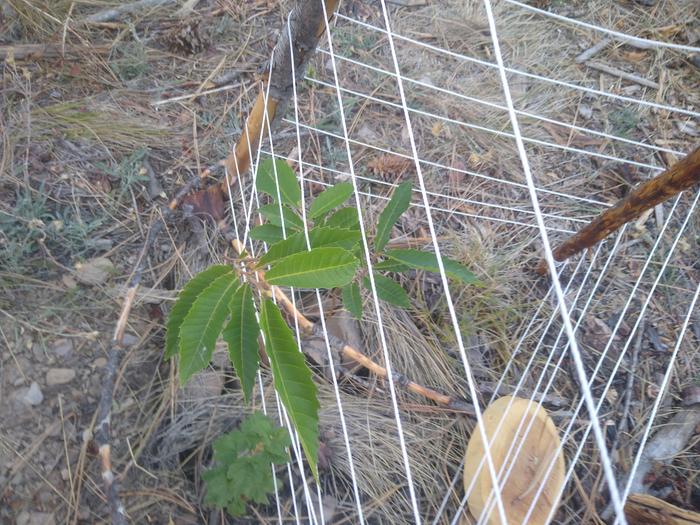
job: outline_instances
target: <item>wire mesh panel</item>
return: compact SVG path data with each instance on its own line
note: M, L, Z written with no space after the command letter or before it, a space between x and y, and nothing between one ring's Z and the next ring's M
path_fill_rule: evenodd
M696 2L679 2L650 10L638 6L552 2L548 11L515 1L435 2L409 10L381 2L376 4L349 2L340 9L308 70L300 73L287 112L268 126L273 132L253 150L256 163L267 156L286 160L298 175L305 202L330 185L349 181L355 190L349 202L363 234L361 257L367 266L363 319L358 324L344 316L337 294L289 290L294 305L323 328L316 339L303 338L297 326L300 349L315 345L321 415L322 471L318 485L305 469L298 441L269 518L273 521L307 523L534 523L544 519L559 523L584 523L596 514L623 524L625 501L650 472L644 448L654 430L676 412L683 389L694 384L700 358L700 326L695 307L700 289L696 261L698 234L697 191L687 191L628 225L589 252L558 265L550 249L622 197L636 184L656 175L685 155L697 142L700 107L697 72L687 61L696 48L683 44L672 30L659 30L657 20L699 15ZM506 452L510 460L497 464L489 451L465 475L463 456L471 434L490 440L482 423L484 409L503 395L517 396L549 410L560 436L566 467L558 506L544 490L560 452L532 476L521 496L532 502L516 521L507 489L518 457L529 453L516 438ZM404 273L401 283L411 297L412 308L399 309L379 300L371 242L378 216L395 187L406 180L412 184L411 207L394 229L390 246L419 248L437 254L438 271ZM264 253L265 246L248 235L260 219L253 210L266 202L249 179L231 198L238 239L254 254ZM382 379L343 360L333 342L354 337L363 353L387 369ZM469 409L438 406L404 387L408 379L467 402ZM476 272L481 284L468 286L451 281L440 254L458 260ZM466 504L482 468L491 481L482 513L466 514ZM265 376L258 376L265 408L290 425ZM537 430L536 418L528 411L516 424L519 437ZM690 454L669 469L698 469L697 457ZM544 279L532 271L545 256L550 274ZM548 504L553 509L542 518L536 513ZM304 212L306 233L314 223Z

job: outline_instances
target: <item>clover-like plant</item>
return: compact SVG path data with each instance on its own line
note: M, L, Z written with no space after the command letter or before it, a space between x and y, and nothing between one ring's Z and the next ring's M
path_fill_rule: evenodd
M270 197L272 202L257 209L267 222L251 230L250 238L270 244L265 254L256 259L243 252L234 265L214 265L195 276L182 289L168 319L166 337L166 357L179 356L179 376L182 384L209 364L217 341L221 336L227 344L231 362L238 376L245 398L250 400L259 364L259 338L261 334L264 351L268 357L275 388L296 430L312 473L317 478L318 426L318 403L315 384L294 336L277 305L267 297L270 285L306 289L340 289L344 306L355 318L362 318L361 287L371 289L365 248L369 251L375 287L379 299L403 308L411 308L411 300L399 282L386 275L414 269L436 272L440 269L434 253L411 249L387 249L393 225L411 204L411 183L399 184L381 214L371 238L363 242L357 208L344 205L353 193L352 183L339 183L324 190L311 203L306 213L306 224L300 214L302 203L301 189L293 171L284 161L268 159L260 163L256 176L256 190ZM443 267L449 277L467 284L476 283L476 278L464 265L443 256Z
M287 430L276 426L269 417L260 412L255 412L246 418L240 425L238 429L220 436L214 443L213 448L214 467L204 472L202 476L207 488L205 502L219 508L224 508L234 517L243 515L249 502L264 504L268 502L268 496L273 492L275 480L271 465L285 464L289 458L287 450L291 442ZM277 480L278 487L281 482Z

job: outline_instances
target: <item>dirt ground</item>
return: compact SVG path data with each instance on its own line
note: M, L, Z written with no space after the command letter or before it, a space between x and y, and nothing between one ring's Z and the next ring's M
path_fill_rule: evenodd
M0 524L104 523L108 517L92 431L107 363L107 352L128 281L159 210L185 183L225 156L235 142L257 92L259 73L265 66L291 1L168 0L100 23L88 18L120 3L102 0L0 0L0 58L2 65L0 201ZM210 443L219 431L233 427L246 411L222 361L184 392L178 390L172 367L162 360L165 316L179 286L204 265L231 255L210 224L180 215L168 223L150 252L142 287L128 321L113 403L114 462L123 501L133 523L276 523L274 503L237 522L204 506L200 473L210 459ZM520 182L518 154L506 138L460 133L458 126L418 118L422 151L449 166L448 180L427 168L428 190L469 199L438 214L447 249L477 270L486 285L474 294L457 293L470 354L484 384L497 380L545 291L526 270L540 255L526 209L530 202L522 188L493 186L464 176L471 169ZM700 274L696 260L700 223L697 211L647 316L631 416L639 422L618 452L619 468L626 468L660 373ZM426 279L409 285L423 307L419 316L387 310L397 366L452 394L466 391L437 280ZM417 457L416 476L430 516L450 490L449 509L456 509L461 495L449 485L458 468L473 421L447 414L409 395L401 398L411 422L406 431ZM514 95L528 110L551 116L592 112L589 121L623 136L688 151L700 135L697 118L674 119L663 112L636 114L573 94L543 93L538 86L514 83ZM469 3L452 2L445 12L431 0L416 7L391 6L399 30L452 49L489 59L489 41L483 18ZM533 167L548 177L542 186L611 203L644 177L643 171L594 160L541 154ZM584 318L585 350L599 357L623 300L661 226L658 214L624 238L626 265L605 276L605 295L595 296L596 312ZM697 4L671 0L658 2L612 1L608 14L619 30L681 42L700 40ZM606 57L644 72L665 71L662 102L699 110L699 57L623 48ZM402 471L395 445L369 442L359 428L357 444L369 459L375 447L389 455L379 475L369 460L363 493L371 523L391 523L392 507L398 524L411 521L405 491L396 487ZM594 445L588 444L558 519L559 523L594 523L606 505L599 465L591 461ZM353 96L351 131L360 141L408 152L400 111ZM680 460L654 473L669 501L700 511L700 439L689 441ZM545 35L555 48L559 36L580 51L593 43L578 33L567 33L523 15L514 20L505 48L514 67L546 67L524 50ZM306 124L337 132L334 92L313 81L333 82L326 54L315 59L301 99ZM478 78L484 99L499 101L498 79L465 66L453 69L447 60L415 54L408 73L429 85L448 77L468 95L468 79ZM700 360L700 321L693 317L664 417L669 417L689 387L696 387ZM410 177L410 165L358 145L356 160L374 195L386 196L385 180ZM508 117L415 89L413 100L423 109L505 129ZM333 37L365 63L389 69L386 50L380 52L379 36L341 23ZM349 169L333 138L309 131L308 152L323 169L310 178L320 184ZM569 231L598 211L594 204L564 202L549 193L541 201L553 231ZM365 398L347 394L346 412L359 421L375 416L376 438L395 434L384 394ZM324 478L335 523L355 523L348 478L333 466ZM607 141L587 142L557 128L523 124L536 139L609 153ZM378 83L371 95L397 102L394 92L369 72L346 63L341 74L356 90ZM376 2L344 1L340 12L381 26ZM554 393L571 402L552 407L565 421L578 389L569 378L558 380ZM667 166L675 159L622 146L613 151L618 156ZM325 389L322 419L331 433L338 425L331 388ZM276 147L289 156L297 144L293 128L281 124ZM621 375L605 415L614 419L624 401L626 376ZM425 237L424 218L412 209L399 230ZM561 78L585 77L569 53L559 64L551 53ZM586 3L537 2L577 14ZM367 346L376 338L371 318L362 335ZM637 85L625 85L620 94L643 96ZM292 519L291 496L285 492L285 519ZM431 462L441 457L447 461L439 475ZM555 349L558 342L544 328L543 339ZM368 199L368 214L376 213L377 203ZM680 206L687 211L692 196L684 196ZM540 333L531 333L525 343L535 343ZM398 48L408 62L409 45Z

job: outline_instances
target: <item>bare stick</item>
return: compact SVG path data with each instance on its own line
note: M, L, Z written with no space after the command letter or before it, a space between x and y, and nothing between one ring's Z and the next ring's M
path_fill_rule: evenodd
M604 38L596 44L581 53L575 58L575 62L578 64L585 62L590 59L597 54L608 45L612 40L608 38Z
M118 7L98 12L85 18L85 22L91 24L110 22L123 16L131 14L144 9L155 7L174 2L174 0L139 0L132 3L122 5Z
M103 380L97 418L97 425L95 431L95 441L98 447L102 470L101 474L111 515L111 521L113 525L127 525L125 509L120 499L117 485L111 462L111 411L113 400L115 378L120 361L120 355L123 348L123 342L127 321L139 287L142 273L147 259L147 254L164 225L163 219L159 219L151 227L141 252L131 279L126 290L123 304L108 351L108 358L105 376Z
M306 70L306 65L314 53L319 39L323 35L326 24L323 18L323 5L317 0L297 0L289 16L289 28L291 36L287 34L286 27L281 31L273 52L269 77L265 80L269 83L269 98L265 104L265 89L261 89L253 108L246 121L245 128L234 150L224 161L232 182L250 167L250 151L256 151L260 139L265 133L264 117L273 122L278 114L282 114L291 97L294 85L292 75L294 70L300 82ZM327 13L332 16L339 0L325 0ZM292 68L292 54L290 48L290 39L294 44L294 57L295 63ZM221 182L221 190L226 193L226 182Z
M660 88L658 83L621 70L596 61L590 61L585 64L589 67L610 75L614 76L657 90Z
M554 259L561 262L584 250L589 248L605 238L626 223L639 217L646 211L700 182L700 146L683 159L675 164L658 176L642 184L613 207L605 211L577 233L558 246L553 252ZM536 269L543 276L546 272L546 261L541 261Z

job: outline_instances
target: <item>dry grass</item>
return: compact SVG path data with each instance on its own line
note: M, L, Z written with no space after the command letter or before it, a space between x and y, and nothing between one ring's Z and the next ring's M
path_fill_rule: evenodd
M60 51L38 60L3 62L0 182L0 343L3 347L0 409L18 424L0 431L2 505L0 520L10 520L24 510L54 511L59 522L98 522L106 517L98 466L81 432L90 427L99 391L102 358L119 309L115 289L125 281L156 212L144 161L148 162L168 196L230 149L256 93L254 72L269 56L270 44L288 6L261 1L236 3L199 2L188 20L197 23L206 49L192 53L171 48L167 34L184 23L172 15L183 1L104 26L86 27L78 21L112 2L11 0L1 2L0 45L41 42L72 51L62 60ZM580 393L567 358L556 368L545 359L560 356L559 321L546 325L555 306L530 271L540 254L540 243L513 140L456 121L509 132L508 114L464 97L503 104L497 71L397 40L403 75L425 84L406 83L413 124L424 170L442 249L475 270L484 286L452 289L467 352L478 383L516 384L526 370L524 388L533 390L541 373L553 382L550 392L568 401L555 420L562 430L568 425ZM226 518L202 506L201 470L209 464L211 442L248 412L224 359L189 389L178 391L170 365L161 362L163 316L169 305L144 296L131 315L127 332L135 338L122 361L114 408L115 465L122 478L123 498L133 522L212 523ZM597 58L663 83L659 93L597 73L574 62L574 56L597 41L590 32L536 17L500 2L495 5L502 48L511 67L646 99L697 109L700 75L682 54L611 45ZM370 377L365 384L344 384L341 395L365 517L372 523L409 523L412 517L394 417L385 385ZM367 145L352 144L354 170L363 180L365 218L371 225L396 180L416 178L414 169L375 171L368 166L385 154L376 147L410 156L402 111L392 78L349 62L338 61L344 98L351 138ZM409 312L382 309L392 366L422 384L467 397L465 376L439 280L419 274L403 280L417 308ZM694 214L644 317L660 336L646 332L635 375L629 428L617 436L616 467L628 470L668 357L699 276L695 261L700 222ZM696 139L680 125L689 120L664 111L644 109L511 75L514 103L524 111L685 152ZM432 520L448 491L447 511L439 521L448 524L462 497L461 479L450 493L473 423L402 392L398 398L415 486L425 520ZM592 372L661 226L653 218L623 235L617 255L605 273L598 258L573 313L577 320L583 300L592 297L580 331L588 372ZM540 188L611 203L650 171L530 142L527 147ZM342 135L335 91L317 82L333 83L327 55L319 54L299 95L300 121L319 130L301 136L307 179L334 183L350 170L343 141L323 133ZM487 25L480 2L454 2L394 11L395 32L468 56L493 60ZM148 286L165 293L177 288L199 269L230 255L221 237L207 225L178 217L158 240L144 278ZM630 2L614 2L593 10L582 2L550 3L561 12L642 36L682 41L686 32L697 31L695 2L675 0L647 9ZM319 378L323 440L331 454L321 487L334 500L337 524L357 521L346 451L332 388ZM561 523L585 523L604 510L606 500L596 448L589 437L576 464L576 481L569 484L557 520ZM668 156L521 116L522 134L531 139L659 165L672 161ZM333 33L337 54L393 72L385 35L340 20ZM603 208L598 204L541 192L541 204L554 240ZM700 489L697 478L699 452L697 443L659 474L660 484L673 487L676 503L696 506ZM694 384L700 364L698 319L684 340L660 423L673 411L684 387ZM32 409L21 408L14 397L19 388L43 379L48 367L72 367L79 377L65 388L43 386L46 401ZM74 285L75 263L99 256L111 258L115 274L97 286ZM620 417L630 359L617 374L603 410L603 422ZM683 196L650 268L659 269L693 197ZM373 304L366 300L362 334L366 352L382 361ZM398 226L402 237L427 237L425 210L414 206ZM286 484L279 494L285 519L293 516L292 495L302 504L301 477L281 472ZM657 274L646 273L622 328L629 331ZM158 105L153 102L211 87L224 76L232 90ZM292 127L282 122L274 143L276 153L290 156L297 142ZM607 379L630 334L615 337L597 377ZM381 27L383 22L372 6L350 1L343 11ZM566 442L567 462L573 458L589 417L584 412L573 420L572 438ZM276 521L275 504L250 514L248 522ZM72 341L71 357L56 355L57 340ZM275 409L269 378L263 373L266 404ZM576 273L567 297L573 301L584 274ZM593 384L595 395L602 395L604 380ZM332 311L336 298L328 295L326 308ZM250 195L250 180L240 185Z

